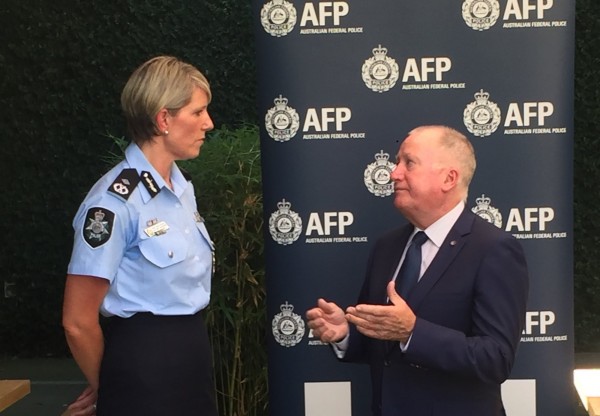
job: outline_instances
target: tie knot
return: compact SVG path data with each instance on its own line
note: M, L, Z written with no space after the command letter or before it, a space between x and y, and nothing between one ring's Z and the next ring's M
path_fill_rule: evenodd
M422 231L418 231L414 236L411 243L412 244L416 245L418 247L422 246L428 239L427 235Z

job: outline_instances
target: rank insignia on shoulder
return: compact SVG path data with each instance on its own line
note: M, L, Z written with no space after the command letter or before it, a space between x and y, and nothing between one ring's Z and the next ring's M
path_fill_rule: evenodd
M142 171L141 176L142 183L149 193L152 198L154 198L160 191L160 189L157 184L150 172L144 171Z
M106 243L110 238L112 233L114 222L115 214L111 211L107 209L98 207L93 207L88 210L86 217L86 224L82 231L85 242L93 248L96 248Z
M117 177L113 183L109 186L108 192L121 199L127 201L133 191L140 181L140 178L136 170L132 168L124 169Z

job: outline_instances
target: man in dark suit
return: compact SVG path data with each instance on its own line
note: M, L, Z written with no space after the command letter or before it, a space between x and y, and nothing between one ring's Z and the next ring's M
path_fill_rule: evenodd
M455 130L442 126L424 126L411 131L400 147L392 177L395 184L394 204L410 223L385 235L376 242L369 259L366 276L356 305L343 310L334 303L319 299L316 307L307 311L308 325L322 341L331 343L338 357L344 361L367 362L371 367L373 416L504 416L500 385L510 375L524 322L528 292L528 272L522 248L512 236L480 218L465 207L469 184L475 170L475 157L473 147L466 137ZM402 297L396 290L407 283L405 268L416 262L414 285L402 289ZM420 246L409 250L413 240L421 239ZM420 231L424 231L425 236L412 238Z

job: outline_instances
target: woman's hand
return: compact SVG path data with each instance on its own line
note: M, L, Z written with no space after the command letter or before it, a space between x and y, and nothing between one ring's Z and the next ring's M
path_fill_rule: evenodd
M68 406L66 411L61 416L96 416L96 410L97 392L89 385L80 395L75 401Z

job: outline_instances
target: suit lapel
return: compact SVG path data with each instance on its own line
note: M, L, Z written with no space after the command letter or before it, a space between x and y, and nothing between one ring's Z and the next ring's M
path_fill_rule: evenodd
M385 266L384 273L375 277L379 279L378 288L375 288L373 293L383 293L383 296L381 300L381 304L386 304L388 300L387 295L387 285L393 278L403 253L405 247L409 237L415 228L410 224L405 227L401 228L391 244L387 246L388 252L382 257L385 259L389 259Z
M465 208L454 225L451 229L436 255L426 271L410 295L407 301L411 308L416 311L421 303L425 298L427 294L443 276L445 271L455 259L462 249L464 245L468 240L468 235L470 234L474 218L473 214Z

